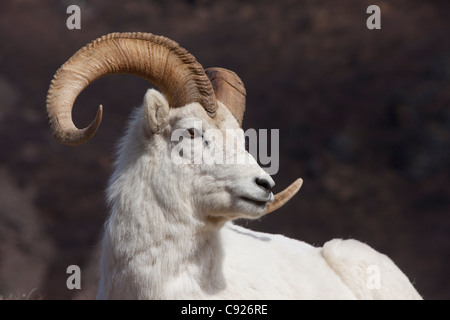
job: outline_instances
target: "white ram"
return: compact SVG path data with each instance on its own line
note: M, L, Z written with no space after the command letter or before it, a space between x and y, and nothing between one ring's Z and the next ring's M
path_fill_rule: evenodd
M302 180L298 179L284 191L274 196L271 191L274 181L245 150L241 126L245 107L245 88L234 72L219 68L204 69L186 50L167 38L141 33L115 33L100 38L80 50L58 70L51 84L47 99L47 110L52 133L62 143L75 146L84 143L95 133L101 121L102 109L100 105L96 118L88 128L78 130L73 123L71 113L73 104L79 93L95 79L111 73L130 73L143 77L159 87L164 94L152 89L146 93L142 107L134 112L125 135L120 142L114 169L107 192L111 212L104 229L100 267L101 278L97 298L102 299L393 299L421 299L409 280L388 257L355 240L332 240L318 247L282 236L255 232L232 224L232 220L238 218L257 218L280 207L299 190ZM225 159L241 156L247 160L245 164L177 163L173 159L173 150L181 145L194 145L193 153L214 147ZM238 147L229 149L210 136L209 132L224 132L232 128ZM187 138L175 145L172 136L177 129L185 132ZM371 272L376 272L377 281L371 282Z

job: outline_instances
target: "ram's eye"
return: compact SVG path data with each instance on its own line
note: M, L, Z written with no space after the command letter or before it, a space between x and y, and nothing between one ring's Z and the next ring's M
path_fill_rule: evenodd
M199 133L196 129L192 128L191 128L187 129L187 130L191 139L197 138L200 134Z

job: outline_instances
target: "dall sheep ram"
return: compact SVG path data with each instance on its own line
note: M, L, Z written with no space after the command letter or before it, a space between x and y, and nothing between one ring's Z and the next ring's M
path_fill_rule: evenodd
M147 91L142 106L133 113L127 130L119 145L113 173L109 181L107 192L110 214L105 225L102 246L98 299L422 299L401 270L386 256L359 241L334 239L319 247L278 235L255 232L233 224L233 220L239 218L254 219L279 208L299 190L302 180L298 179L285 190L276 195L271 192L274 182L245 149L241 126L244 112L246 91L242 82L234 72L220 68L204 69L191 54L170 39L146 33L113 33L99 38L78 51L56 72L47 96L47 110L51 131L58 141L67 145L80 145L93 136L102 120L101 105L93 122L86 129L77 129L72 120L72 106L80 92L96 79L109 74L128 73L142 77L161 89L162 93L152 89ZM225 159L240 156L248 160L243 164L175 163L172 158L175 143L170 139L174 130L182 130L188 138L179 142L187 144L200 141L193 150L216 147ZM207 135L208 128L224 133L228 129L235 133L238 148L226 148ZM374 267L379 275L378 283L371 285L368 280Z

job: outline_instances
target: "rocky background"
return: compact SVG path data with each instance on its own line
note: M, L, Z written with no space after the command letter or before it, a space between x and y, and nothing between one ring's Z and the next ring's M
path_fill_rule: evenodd
M60 145L52 137L47 125L45 98L52 75L75 51L103 34L120 31L142 31L163 35L173 39L191 52L204 67L219 66L236 71L245 82L248 93L244 128L280 129L280 170L275 176L277 192L297 177L304 177L304 186L298 195L282 209L257 221L238 221L252 229L283 234L317 245L335 237L359 239L390 256L414 283L425 299L450 299L450 293L450 193L449 180L450 158L450 6L448 0L344 1L309 0L253 1L137 1L100 0L96 1L5 0L0 3L0 295L5 299L89 299L95 297L98 275L97 268L102 224L107 216L104 191L111 168L114 145L122 133L131 108L139 105L149 84L132 76L118 75L98 80L81 94L76 103L74 118L80 128L90 123L100 102L105 106L104 120L99 131L91 141L77 148ZM368 30L366 8L373 3L381 7L382 30ZM82 290L68 290L66 268L73 264L81 266ZM68 30L66 9L71 3L81 7L81 30Z

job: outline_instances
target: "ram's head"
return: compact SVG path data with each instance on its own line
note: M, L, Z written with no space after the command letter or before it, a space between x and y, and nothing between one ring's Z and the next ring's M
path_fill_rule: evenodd
M121 144L130 144L134 146L121 146L124 153L136 153L136 148L143 152L151 146L158 149L158 160L151 160L155 162L164 163L173 152L174 145L170 140L175 130L184 130L190 140L201 139L200 148L212 148L218 142L206 133L209 128L211 132L224 132L228 129L235 129L238 148L221 148L224 158L239 155L249 159L244 165L218 164L184 165L184 171L176 170L170 172L179 173L184 187L196 189L196 200L198 208L205 207L204 200L215 204L215 208L208 207L209 212L214 211L219 215L232 212L236 218L241 215L253 217L276 210L289 200L301 188L302 180L298 179L283 191L274 196L271 191L274 183L270 176L265 173L246 150L241 128L245 107L246 91L240 78L233 72L220 68L210 68L205 71L192 55L173 41L164 37L143 33L114 33L99 38L78 51L56 73L50 87L47 98L47 110L51 129L56 139L63 144L75 146L84 143L92 137L100 125L103 110L100 105L95 118L87 128L79 129L74 125L72 118L72 110L74 102L82 90L95 80L106 75L120 73L134 74L143 78L160 88L163 94L150 89L145 96L143 106L135 115L132 122L133 127ZM122 157L130 159L128 155Z

